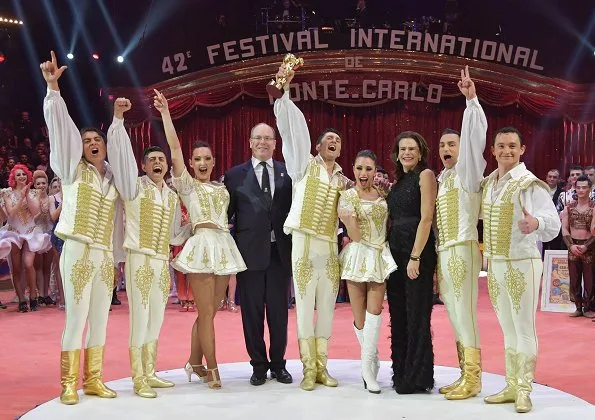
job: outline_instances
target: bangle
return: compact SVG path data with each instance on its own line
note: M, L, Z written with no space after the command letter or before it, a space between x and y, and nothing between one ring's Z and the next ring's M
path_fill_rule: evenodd
M410 260L415 261L420 261L420 256L416 256L412 254L410 256Z

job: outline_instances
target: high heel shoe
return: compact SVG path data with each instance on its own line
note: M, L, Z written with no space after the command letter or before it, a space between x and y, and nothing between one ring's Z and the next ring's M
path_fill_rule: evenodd
M234 301L233 300L229 300L228 303L228 309L230 312L237 313L238 311L238 309Z
M180 300L180 307L179 312L187 312L188 310L188 301L182 300Z
M187 311L190 312L195 312L195 304L194 300L190 300L188 301L187 302Z
M207 381L208 379L208 373L210 372L212 376L212 380L208 381L207 384L210 389L220 389L221 387L221 383L220 376L218 371L218 367L213 369L206 369L207 373Z
M191 365L188 361L184 367L184 369L188 377L188 382L191 382L191 378L192 374L196 375L200 381L205 382L206 382L207 374L204 365ZM201 371L205 373L202 375L198 372L193 369L195 368L200 368Z
M225 311L227 308L227 300L228 299L224 298L220 301L218 308L218 311Z

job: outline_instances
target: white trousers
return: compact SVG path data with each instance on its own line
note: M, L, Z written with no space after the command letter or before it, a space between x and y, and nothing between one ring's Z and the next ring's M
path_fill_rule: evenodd
M164 318L164 312L169 293L171 280L168 261L152 258L144 254L129 251L126 258L126 289L129 305L129 319L130 323L129 342L129 347L141 347L147 343L158 339L159 334Z
M538 346L535 322L535 318L539 297L539 289L543 266L541 259L528 259L512 261L489 259L488 264L488 286L490 299L495 310L504 336L504 344L506 349L511 349L518 353L522 353L528 356L536 356Z
M339 286L340 274L337 243L330 242L321 240L304 233L293 231L292 236L292 266L296 305L297 325L298 338L321 337L329 339L331 335L335 304ZM315 306L317 313L316 321L314 325L314 312Z
M81 340L85 325L88 322L85 348L105 345L105 341L109 310L111 304L114 282L114 262L112 252L93 248L86 244L67 238L64 243L60 259L60 269L63 281L65 300L66 321L62 339L62 351L71 351L81 348Z
M481 266L481 257L477 241L469 241L464 243L448 247L438 253L438 274L440 294L444 301L451 324L457 341L465 347L472 347L479 348L480 342L477 319L478 279Z

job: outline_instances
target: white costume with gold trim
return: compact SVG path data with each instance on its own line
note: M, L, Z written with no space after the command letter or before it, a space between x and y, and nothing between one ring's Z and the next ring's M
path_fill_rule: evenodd
M535 323L535 315L539 298L539 289L543 266L540 253L537 247L537 241L547 242L555 238L560 230L561 222L550 196L548 187L520 163L498 180L498 169L483 180L482 207L484 226L484 252L488 260L488 288L491 302L495 310L504 335L504 344L506 351L507 384L512 377L519 391L530 393L537 353L537 337ZM517 223L524 218L523 208L539 221L539 228L530 234L522 234Z
M481 267L481 257L479 249L477 227L481 203L481 184L486 164L483 154L486 143L487 120L477 97L466 101L467 106L463 116L459 154L456 165L452 168L443 170L438 179L439 184L436 208L436 221L438 228L437 242L438 252L438 276L440 293L444 301L457 342L465 347L480 348L480 343L477 318L478 278Z
M185 168L180 178L173 177L173 184L187 209L191 222L193 234L186 242L182 250L172 262L172 266L177 270L184 273L213 273L217 275L230 275L246 270L246 266L234 240L229 231L227 210L230 198L226 187L222 184L204 183L192 178ZM200 227L205 224L212 224L217 228Z
M390 251L386 238L386 231L388 212L386 201L382 196L373 201L361 199L356 189L352 188L341 193L338 205L338 210L347 212L356 213L360 228L361 238L360 242L351 242L345 246L339 256L341 269L341 279L359 282L370 282L383 283L390 274L398 268Z
M115 220L122 215L121 204L118 200L119 194L114 183L114 177L126 178L137 175L137 167L130 143L113 144L108 159L113 162L119 160L119 168L125 168L127 173L113 174L109 165L105 162L105 176L101 175L94 166L82 159L83 149L81 135L68 113L66 105L59 92L48 89L44 102L44 114L48 129L50 144L50 162L52 170L62 181L63 198L61 215L54 233L65 241L60 260L60 268L63 280L66 303L66 322L62 340L62 351L71 351L81 348L81 338L87 320L88 326L85 347L104 346L110 304L114 282L114 244L123 242L113 237L124 234L118 229L114 231Z
M338 223L337 207L339 195L351 182L342 173L341 168L336 162L331 174L327 171L326 164L320 156L312 157L310 153L311 146L309 131L303 114L291 100L287 91L281 99L275 101L274 110L279 130L283 143L282 150L288 172L293 182L294 195L290 212L284 224L284 232L292 235L292 265L296 304L298 338L321 337L329 339L331 335L335 303L340 281L340 271L338 255L337 233ZM316 326L313 325L315 305L317 312Z

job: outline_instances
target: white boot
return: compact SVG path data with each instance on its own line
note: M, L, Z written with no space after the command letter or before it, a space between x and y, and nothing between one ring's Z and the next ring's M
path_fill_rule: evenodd
M362 369L362 381L363 379L363 365L364 355L363 351L364 335L363 337L365 327L361 329L357 329L357 327L353 323L353 328L359 344L360 346L360 356ZM364 380L364 388L366 388L366 383Z
M376 380L377 376L377 371L375 368L378 366L377 361L377 348L381 323L382 320L381 315L374 315L366 311L366 317L363 332L362 361L362 376L369 392L377 394L381 391L380 387Z

